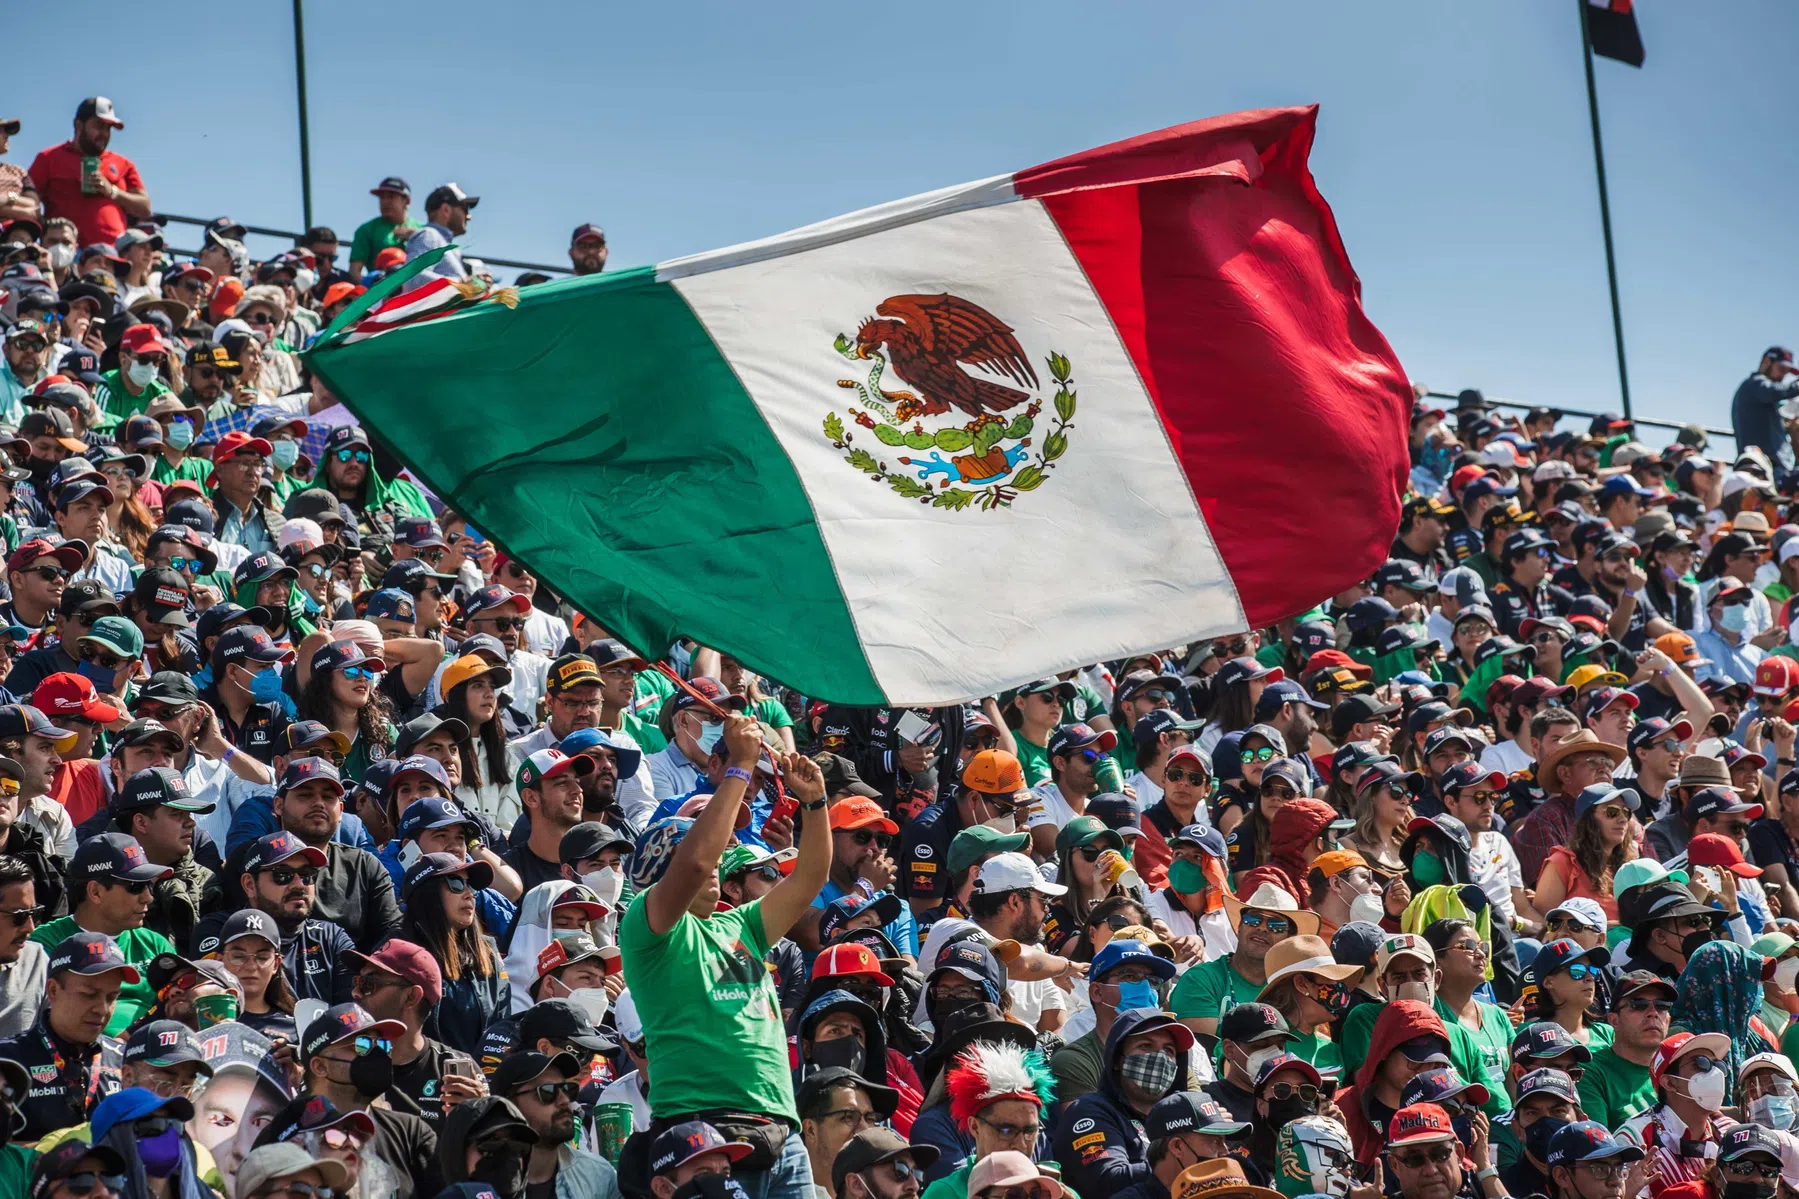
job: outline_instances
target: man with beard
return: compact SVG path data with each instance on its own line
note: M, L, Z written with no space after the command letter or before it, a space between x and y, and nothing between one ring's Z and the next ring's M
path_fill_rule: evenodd
M396 1179L410 1179L411 1187L401 1186L392 1199L428 1199L442 1189L436 1134L422 1116L399 1108L414 1106L393 1087L394 1068L389 1048L394 1040L407 1034L406 1026L394 1020L378 1020L355 1002L333 1006L312 1020L302 1032L300 1045L305 1093L328 1098L340 1112L366 1112L376 1129L362 1151L381 1159Z
M1086 800L1101 790L1094 771L1098 762L1115 748L1118 740L1115 732L1098 730L1079 722L1059 727L1049 736L1047 750L1051 778L1032 789L1035 801L1027 822L1032 839L1032 854L1047 861L1056 855L1057 834L1071 819L1084 813Z
M20 858L6 855L0 856L0 1038L21 1034L35 1022L42 1004L48 954L44 947L28 939L44 910L37 905L35 880L30 866Z
M1066 894L1067 887L1044 881L1030 858L1022 853L1009 852L996 855L981 865L970 899L972 921L994 940L1013 940L1026 947L1041 943L1050 900ZM1063 1025L1067 1004L1054 979L1010 982L1010 1015L1029 1026L1044 1032L1054 1032Z
M621 743L619 734L597 728L577 730L562 741L557 748L566 755L591 757L596 767L592 773L578 776L583 796L583 819L601 821L634 838L640 827L629 819L620 795L626 786L637 788L643 756L642 752Z
M419 1114L434 1131L441 1131L443 1117L454 1104L482 1094L471 1059L423 1033L425 1019L442 1000L443 985L440 965L424 947L395 937L370 956L352 951L346 954L345 967L356 970L355 998L378 1020L401 1025L406 1029L391 1037L392 1086L416 1103ZM447 1068L452 1060L466 1063L461 1074Z
M198 919L202 894L213 874L194 859L195 814L213 811L213 804L194 799L180 773L167 766L155 766L130 775L108 806L117 825L140 843L149 863L169 868L170 875L153 883L152 901L144 923L176 944L187 945Z
M1316 936L1320 926L1317 913L1301 910L1293 896L1272 883L1263 882L1243 904L1226 903L1238 941L1235 951L1185 971L1170 995L1166 1007L1201 1035L1217 1034L1220 1017L1237 1004L1257 1002L1266 983L1265 955L1276 943L1296 934Z
M533 607L529 598L498 585L488 585L470 596L465 609L465 626L471 635L486 634L496 638L504 648L512 678L510 691L514 704L529 716L535 716L539 702L545 696L550 663L547 659L523 647L523 630Z
M1314 699L1301 684L1285 679L1268 684L1256 704L1254 718L1257 723L1269 725L1281 733L1285 746L1290 747L1294 756L1307 765L1315 788L1321 781L1311 763L1310 747L1312 737L1317 728L1316 711L1329 711L1329 705Z
M149 862L140 844L127 834L104 833L83 841L70 863L72 914L41 926L30 937L48 950L77 933L101 933L116 941L127 962L135 966L143 966L162 953L174 953L175 947L166 936L143 925L150 906L152 884L172 874L170 868ZM156 997L142 981L126 985L112 1014L109 1030L114 1036L128 1027L153 1005Z
M342 956L356 948L348 933L332 923L312 917L320 868L325 864L325 854L288 832L276 832L249 843L235 878L237 892L224 902L244 904L237 911L209 913L197 924L192 949L195 954L214 954L236 937L251 931L266 935L271 924L277 930L286 978L297 999L316 999L326 1003L346 1003L353 993L354 969Z
M619 1194L616 1169L603 1158L570 1145L578 1125L574 1101L580 1085L575 1079L582 1069L572 1053L552 1055L523 1050L504 1059L490 1081L493 1095L512 1101L537 1137L524 1172L528 1195L575 1195L597 1199L615 1199Z
M76 224L79 244L114 243L133 219L149 218L153 207L134 162L108 149L113 132L124 128L108 97L97 96L84 99L76 109L71 140L39 152L28 171L38 188L46 217L66 217ZM86 168L89 159L95 160L91 171Z
M1616 532L1607 531L1592 544L1592 574L1579 573L1586 585L1586 590L1570 589L1573 595L1592 594L1603 599L1612 609L1606 634L1634 652L1643 650L1648 641L1649 610L1636 599L1648 579L1639 562L1639 549L1630 539Z
M560 847L563 836L584 819L584 801L579 781L581 775L595 772L595 759L585 754L569 757L557 749L541 749L530 755L520 764L515 779L520 800L531 821L529 840L504 854L505 862L518 872L523 888L527 892L541 883L561 879Z
M324 851L326 860L318 882L313 914L346 930L359 948L372 949L400 930L401 916L392 880L378 858L369 851L335 840L344 805L344 790L338 770L327 758L309 757L290 761L277 789L274 810L280 830L291 833L309 846Z

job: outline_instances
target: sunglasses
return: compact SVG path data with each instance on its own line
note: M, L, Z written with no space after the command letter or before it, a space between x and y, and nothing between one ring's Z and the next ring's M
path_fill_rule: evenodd
M1105 852L1106 847L1095 845L1079 846L1075 851L1086 861L1093 864Z
M0 917L4 917L15 924L33 923L40 922L46 910L45 904L36 906L4 910L0 910Z
M1152 688L1137 692L1135 698L1142 698L1157 702L1173 702L1174 696L1169 692L1160 688Z
M1297 794L1292 788L1278 785L1272 785L1260 789L1259 794L1263 797L1270 797L1289 801L1296 798Z
M336 451L337 460L344 464L353 461L365 464L371 462L371 456L368 450L345 447Z
M116 670L128 660L100 649L91 647L82 647L80 654L80 660L87 663L98 665L105 669Z
M180 557L173 557L166 560L164 564L169 568L179 573L198 573L202 566L202 561L196 558Z
M1271 1085L1268 1092L1269 1097L1277 1101L1287 1101L1296 1097L1308 1104L1316 1104L1320 1093L1318 1087L1312 1084L1296 1084L1282 1082Z
M251 325L273 325L276 321L272 314L262 311L255 311L247 314L243 319Z
M523 578L528 574L524 567L515 562L508 562L504 569L506 574L513 578Z
M364 666L348 666L341 669L340 673L346 678L353 680L367 680L372 682L380 679L380 672Z
M1411 1152L1394 1151L1390 1155L1395 1164L1411 1170L1423 1169L1427 1164L1442 1165L1448 1163L1453 1152L1447 1144L1437 1144L1426 1150Z
M147 881L119 881L111 881L108 885L122 888L134 896L140 896L148 892L153 884Z
M865 830L858 830L850 834L852 840L859 846L864 847L873 844L884 850L891 844L892 838L889 834L872 832Z
M540 1104L553 1105L559 1097L567 1097L571 1102L577 1097L581 1085L573 1080L558 1083L540 1084L514 1093L514 1097L531 1094Z
M1575 981L1582 981L1592 978L1596 980L1598 976L1598 969L1584 962L1576 962L1565 967L1565 972L1569 978Z
M1286 918L1277 916L1267 916L1261 913L1245 912L1240 916L1239 926L1246 929L1265 928L1271 933L1278 935L1284 935L1293 931L1295 927L1294 923Z
M1719 1163L1724 1171L1746 1177L1755 1177L1763 1179L1772 1179L1780 1176L1781 1168L1776 1164L1765 1164L1761 1165L1742 1161Z
M41 565L31 569L30 573L34 574L43 581L48 582L65 581L71 573L55 566Z
M1667 1014L1671 1013L1674 1005L1672 1001L1666 1000L1655 1000L1635 997L1622 1001L1622 1010L1639 1014L1651 1011Z
M349 1044L356 1056L365 1057L377 1052L384 1054L391 1054L391 1040L365 1035L357 1035Z
M1166 781L1176 783L1190 781L1197 785L1208 781L1210 776L1200 769L1185 769L1178 767L1165 768L1164 775Z
M1089 748L1080 750L1078 756L1085 762L1090 765L1094 764L1109 756L1103 751Z
M320 1133L323 1144L334 1149L343 1149L347 1147L361 1147L361 1140L345 1130L340 1128L329 1128Z
M466 877L459 875L442 876L442 885L445 891L453 895L461 895L470 890L470 883Z
M326 577L329 572L329 568L321 563L314 562L302 564L299 569L317 580Z
M310 867L297 869L286 866L278 865L269 868L264 872L279 886L286 887L297 880L304 886L315 886L319 872L318 868Z
M61 1180L62 1188L75 1195L88 1195L102 1185L115 1194L122 1194L126 1187L126 1176L116 1174L102 1174L97 1172L87 1171L70 1175Z
M753 876L770 883L779 883L783 877L778 868L772 865L765 864L746 870L733 877L742 878Z
M1240 752L1241 761L1246 764L1253 762L1266 762L1272 760L1276 753L1272 746L1264 746L1258 749L1245 749Z
M491 621L492 626L496 631L503 632L515 629L521 631L526 627L527 620L523 617L494 617L492 618L483 618Z
M1484 789L1464 794L1462 798L1473 801L1477 806L1486 807L1494 805L1499 798L1500 793L1489 789Z
M1701 1052L1696 1052L1688 1058L1693 1064L1693 1074L1705 1074L1720 1064L1708 1054Z

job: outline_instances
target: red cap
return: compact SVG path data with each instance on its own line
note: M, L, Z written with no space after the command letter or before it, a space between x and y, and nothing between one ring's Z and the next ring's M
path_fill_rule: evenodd
M1752 691L1757 695L1775 697L1784 695L1799 685L1799 680L1795 679L1794 662L1786 656L1764 658L1756 667Z
M888 818L884 810L878 802L862 796L850 796L832 805L829 811L829 827L833 830L875 828L889 835L897 835L899 830L897 824Z
M443 984L440 967L429 951L420 945L394 937L372 954L365 954L352 950L344 952L343 957L390 973L420 987L423 991L423 1006L427 1010L435 1007L442 999Z
M139 324L127 327L121 335L119 345L122 350L128 350L137 355L152 353L170 353L169 347L155 326L148 324Z
M404 249L396 246L390 246L379 251L375 257L374 268L380 270L387 270L396 268L405 264L406 258Z
M1689 841L1688 858L1689 864L1726 868L1741 878L1753 878L1763 874L1763 868L1748 863L1736 841L1728 837L1714 833L1705 833L1692 836Z
M1349 670L1361 679L1370 679L1373 672L1372 667L1355 661L1342 651L1334 649L1325 649L1313 653L1307 660L1301 673L1308 675L1317 670L1332 668L1341 668Z
M882 970L880 961L867 945L853 942L844 942L827 947L815 958L811 978L815 981L821 978L855 976L872 978L884 986L895 986L893 979Z
M120 719L121 712L112 705L101 702L94 684L83 676L66 671L48 675L31 693L30 705L51 716L77 716L102 724L110 724Z
M221 437L214 450L212 458L213 463L222 462L242 451L247 451L258 454L266 458L272 455L272 446L267 440L253 436L246 432L240 430L227 433Z
M1487 473L1484 467L1470 464L1459 469L1453 473L1449 482L1449 489L1451 493L1459 496L1466 486L1475 479L1483 476Z
M1389 1123L1387 1144L1391 1147L1403 1144L1442 1141L1454 1141L1458 1139L1450 1118L1441 1106L1433 1103L1418 1103L1399 1109Z

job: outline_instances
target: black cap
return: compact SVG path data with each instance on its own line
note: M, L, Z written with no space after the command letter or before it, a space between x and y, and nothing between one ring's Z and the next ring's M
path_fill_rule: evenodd
M40 1154L33 1165L30 1196L36 1199L48 1194L53 1184L80 1172L79 1167L85 1159L92 1157L100 1163L101 1172L110 1175L122 1175L126 1173L125 1163L117 1151L105 1144L91 1145L82 1137L77 1135Z
M441 717L432 712L428 712L400 726L393 753L399 757L411 756L417 743L442 728L446 728L458 743L468 737L468 727L461 719Z
M136 697L137 701L148 700L179 708L191 706L199 701L198 691L190 676L173 670L155 672L148 681L139 687Z
M197 800L188 789L183 774L168 767L150 767L132 774L109 802L109 809L116 814L166 807L177 811L193 813L207 813L215 810L215 804ZM151 724L156 722L140 721L133 724Z
M528 1047L512 1054L502 1060L490 1079L489 1092L508 1099L512 1090L536 1079L550 1069L560 1070L567 1079L573 1079L581 1072L583 1065L574 1054L565 1052L549 1055Z
M546 999L530 1006L520 1017L517 1044L522 1047L535 1047L539 1039L548 1039L554 1043L569 1043L593 1052L610 1052L617 1047L593 1023L586 1010L568 999Z
M1176 1133L1185 1132L1232 1136L1249 1131L1251 1124L1234 1120L1220 1104L1200 1092L1175 1092L1156 1102L1144 1118L1144 1133L1152 1140L1165 1139ZM1235 1128L1234 1132L1215 1131L1226 1127Z
M936 1146L925 1142L913 1143L890 1128L877 1125L859 1132L843 1145L831 1165L834 1193L842 1194L847 1175L864 1171L907 1154L911 1155L916 1166L928 1170L938 1159L940 1152Z
M807 1075L796 1089L796 1106L803 1112L821 1095L837 1087L852 1086L865 1092L875 1113L883 1119L890 1118L897 1109L898 1090L873 1083L856 1072L845 1067L833 1066L815 1070Z
M634 843L616 830L600 822L588 821L575 825L566 832L559 843L558 858L564 865L595 857L603 850L610 847L621 847L627 854L633 851Z
M194 1032L182 1023L172 1020L157 1020L140 1025L132 1031L123 1048L123 1061L127 1063L142 1062L157 1066L167 1066L185 1062L199 1063L201 1074L211 1077L213 1069L206 1061Z
M1549 1021L1537 1021L1521 1026L1514 1035L1511 1051L1512 1061L1517 1064L1528 1058L1550 1058L1572 1053L1579 1062L1591 1061L1591 1051L1577 1041L1559 1024Z
M1283 1043L1297 1040L1280 1011L1271 1005L1259 1003L1242 1003L1230 1008L1218 1023L1219 1040L1246 1044L1277 1038Z

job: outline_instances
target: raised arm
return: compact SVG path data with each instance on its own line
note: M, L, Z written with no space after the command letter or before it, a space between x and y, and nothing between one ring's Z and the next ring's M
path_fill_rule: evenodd
M786 935L806 912L826 882L832 858L832 845L825 799L825 783L818 764L803 755L795 753L782 756L781 763L783 786L802 806L798 859L793 872L776 884L759 902L765 937L771 945Z
M746 776L755 768L761 746L760 726L753 717L734 715L726 717L723 740L727 753L727 775L679 844L664 875L645 892L646 916L652 932L659 936L671 930L717 872L720 859L733 838L736 817L747 791L744 781L729 772L740 771Z

